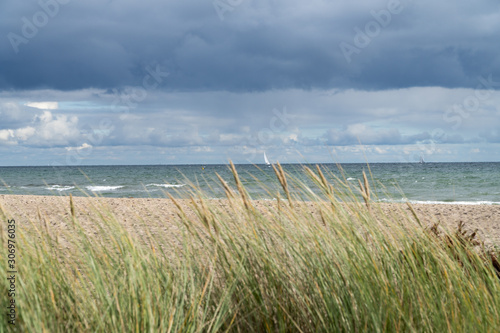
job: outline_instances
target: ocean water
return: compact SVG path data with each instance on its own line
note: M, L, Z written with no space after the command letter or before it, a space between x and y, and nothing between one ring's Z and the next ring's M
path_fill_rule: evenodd
M149 165L145 166L92 166L70 167L0 167L0 194L65 195L85 196L84 195L111 197L166 197L168 192L176 197L185 195L193 189L190 185L195 184L208 198L224 198L224 191L216 177L216 172L233 187L234 181L227 165ZM372 188L376 193L378 201L397 202L409 201L413 202L432 203L500 204L500 163L378 163L369 165L363 164L342 164L343 173L336 164L323 164L322 167L329 178L339 177L356 189L364 171L372 175ZM237 169L250 196L255 199L275 199L280 187L272 169L264 165L236 165ZM282 166L292 177L313 187L313 182L306 176L302 165L291 164ZM290 184L294 188L294 181L289 180Z

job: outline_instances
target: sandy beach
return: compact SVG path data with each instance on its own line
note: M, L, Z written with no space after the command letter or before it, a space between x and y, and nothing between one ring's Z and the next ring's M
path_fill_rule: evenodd
M222 229L220 242L213 242L219 232L188 235L183 231L208 230L200 223L182 225L175 203L171 199L141 198L99 198L73 197L73 208L67 196L0 195L1 235L7 235L7 218L16 220L16 262L22 262L20 295L30 296L19 309L22 324L39 309L48 314L40 320L50 324L60 314L76 309L82 313L78 318L96 318L104 322L114 318L123 318L123 328L105 330L118 333L136 325L141 314L135 309L146 308L157 318L169 318L168 314L190 309L177 318L179 331L186 327L186 318L213 320L214 314L205 312L227 301L227 309L239 309L242 294L247 300L237 313L224 314L228 322L243 322L249 312L259 313L256 322L264 315L261 303L253 304L255 298L266 299L264 305L274 309L285 303L288 309L311 307L300 324L306 330L313 323L323 323L318 319L311 320L310 314L337 306L337 302L327 303L332 297L353 300L356 307L363 307L362 313L384 313L383 322L388 314L394 316L394 331L401 330L402 316L412 317L402 311L409 307L430 314L445 317L453 311L458 314L468 311L469 315L452 331L460 331L472 318L496 308L498 295L488 291L498 287L498 281L491 271L482 281L484 260L479 257L462 272L463 264L456 256L440 251L432 252L430 243L423 241L402 245L376 241L369 243L362 233L353 236L349 227L342 233L342 225L324 225L318 213L318 202L292 202L300 217L287 219L297 213L283 208L289 202L281 201L279 219L285 220L281 229L278 221L261 221L258 214L244 212L244 205L232 204L227 199L212 199L204 202L215 210L236 211L238 224L229 224L232 219L223 220L230 229ZM465 230L478 230L478 237L488 248L500 245L500 205L473 205L419 204L412 206L422 223L429 227L438 221L442 227L455 229L459 222L465 223ZM371 215L366 220L376 226L401 232L391 222L412 214L407 204L370 203ZM335 205L341 223L350 215L368 217L362 203ZM263 213L277 206L278 201L252 201L254 208ZM189 219L196 218L191 200L177 200ZM480 321L486 328L479 331L494 331L499 319L480 316ZM175 320L170 319L159 328L157 322L139 331L167 331ZM347 309L351 303L343 300L334 310L338 313L355 312ZM97 321L81 324L90 327L80 331L94 331L103 324ZM68 316L62 316L56 324L65 329L49 331L67 331ZM129 233L111 223L98 223L109 218L108 213ZM265 227L250 223L244 228L247 216ZM331 318L332 323L324 320L325 325L337 325L337 318ZM479 325L473 322L465 331L471 331ZM401 305L396 314L389 304ZM325 232L324 237L313 237L316 231ZM316 331L338 331L337 326ZM438 331L447 331L444 320ZM7 280L12 290L15 277ZM451 302L433 302L437 300L455 299ZM356 332L356 325L344 330ZM72 210L79 223L73 223ZM101 311L106 308L113 308L104 315ZM204 304L193 313L196 304ZM280 238L280 232L285 232L286 238ZM241 332L254 331L254 326ZM185 302L194 299L194 306ZM256 331L266 330L263 324ZM382 219L379 214L392 217ZM431 322L432 328L440 325Z
M146 198L98 198L74 197L75 215L88 233L98 233L93 222L99 219L99 212L110 211L123 226L132 234L141 238L149 233L160 236L164 235L168 237L178 234L178 210L170 199ZM421 220L428 227L439 221L441 227L454 229L461 221L465 223L465 229L472 231L477 229L478 238L484 241L487 246L500 246L500 205L413 204L414 208ZM19 226L28 228L48 226L53 231L64 231L70 222L70 210L69 197L63 196L5 195L0 195L0 204L10 218L14 218ZM389 214L401 209L410 212L405 204L385 204L380 204L382 211ZM271 201L254 201L256 208L264 210L277 203ZM179 200L180 204L185 207L188 214L194 214L188 200ZM223 208L227 205L227 200L212 200L211 203ZM312 209L314 203L308 203Z

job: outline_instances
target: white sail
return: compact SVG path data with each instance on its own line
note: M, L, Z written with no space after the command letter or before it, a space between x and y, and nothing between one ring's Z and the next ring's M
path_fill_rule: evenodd
M425 162L423 158L423 156L421 156L420 159L419 163L422 164L426 163Z
M265 152L264 153L264 160L266 165L270 165L271 164L268 159Z

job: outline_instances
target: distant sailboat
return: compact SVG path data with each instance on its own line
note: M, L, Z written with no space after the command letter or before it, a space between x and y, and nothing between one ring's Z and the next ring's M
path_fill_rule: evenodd
M271 164L268 159L265 152L264 153L264 160L266 165L271 166Z
M419 163L421 164L425 164L425 162L423 158L423 156L421 156L420 159Z

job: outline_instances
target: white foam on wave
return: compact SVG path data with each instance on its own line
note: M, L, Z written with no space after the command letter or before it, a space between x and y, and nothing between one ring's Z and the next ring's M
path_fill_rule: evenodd
M154 183L146 185L146 187L151 186L161 187L168 188L177 188L185 186L185 184L157 184Z
M348 181L356 180L356 178L348 177L350 178L347 178Z
M421 204L438 204L459 205L499 205L500 203L500 202L488 201L456 201L450 202L446 201L424 201L410 200L410 203Z
M123 186L86 186L87 189L93 192L109 191L113 191L125 187Z
M73 186L67 186L53 185L44 189L50 190L61 191L65 191L70 190L76 188Z
M131 194L132 192L135 193L135 192L146 193L160 191L160 189L133 189L135 190L130 190Z
M443 201L431 200L427 201L419 200L410 200L403 198L398 200L396 199L380 199L379 202L398 203L424 204L433 204L454 205L500 205L500 202L490 201Z

